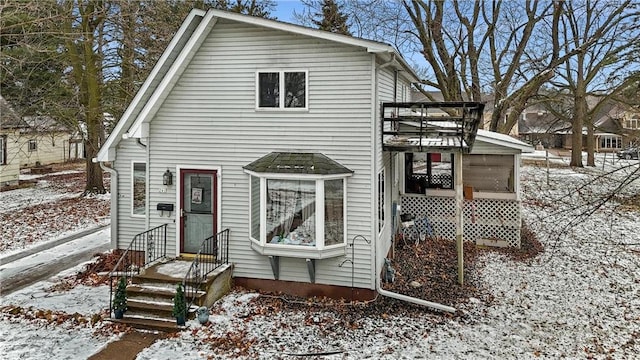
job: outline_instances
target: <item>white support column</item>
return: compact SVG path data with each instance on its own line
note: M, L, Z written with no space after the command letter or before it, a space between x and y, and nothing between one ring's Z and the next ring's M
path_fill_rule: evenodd
M464 205L463 194L463 176L462 172L463 166L462 152L460 151L454 153L454 164L455 168L454 172L455 182L456 216L456 242L458 262L458 281L462 286L464 283L464 265L463 242L464 214L463 209Z

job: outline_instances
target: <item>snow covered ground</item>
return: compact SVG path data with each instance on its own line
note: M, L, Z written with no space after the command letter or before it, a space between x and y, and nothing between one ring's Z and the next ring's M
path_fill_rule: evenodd
M640 192L640 182L637 178L623 189L615 189L618 185L639 174L639 161L613 161L610 154L605 164L601 155L595 168L573 169L565 167L543 167L526 166L522 169L524 218L545 246L545 252L530 261L518 262L494 252L488 252L483 259L479 277L488 294L481 299L473 298L461 308L465 315L456 317L417 311L411 316L376 314L353 319L357 310L330 311L301 305L296 307L281 306L281 301L250 292L237 290L214 305L208 327L189 321L190 330L157 342L140 353L138 359L264 358L287 358L306 353L326 353L322 359L393 359L436 358L441 359L598 358L628 359L640 357L640 204L629 199ZM76 268L2 298L2 311L0 315L0 348L5 359L81 359L97 351L115 338L106 334L103 321L93 325L67 319L59 323L45 319L26 320L30 314L49 310L71 314L75 312L88 319L105 308L106 287L91 288L80 286L64 292L49 290L64 276L80 270ZM613 188L616 194L604 202L598 200ZM12 315L8 309L21 307L23 315ZM557 166L569 161L559 157ZM35 354L24 349L38 349Z

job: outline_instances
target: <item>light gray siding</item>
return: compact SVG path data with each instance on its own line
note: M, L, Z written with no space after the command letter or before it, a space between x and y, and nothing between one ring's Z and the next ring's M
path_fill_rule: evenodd
M347 231L349 240L360 234L371 240L371 223L374 201L371 197L371 101L372 87L371 68L374 55L358 48L220 19L167 98L150 125L149 149L151 158L151 209L159 202L175 202L176 185L164 193L153 190L160 186L163 172L176 166L220 167L221 192L220 197L222 213L219 229L230 228L230 260L235 263L234 276L269 279L273 278L268 258L258 254L250 248L249 231L249 176L243 172L242 167L272 151L320 152L354 171L354 175L348 179ZM308 70L308 111L275 111L255 110L256 72L270 70ZM316 261L316 283L351 286L351 267L338 267L344 257ZM357 242L355 246L355 286L372 288L371 269L371 245ZM305 260L282 258L280 264L280 280L309 282ZM150 227L166 221L153 212ZM175 224L171 224L169 232L174 236L172 245L175 250ZM348 246L344 255L352 257Z
M399 194L393 192L394 187L392 186L396 178L395 171L395 166L392 162L392 153L388 152L383 152L380 129L381 116L379 113L380 104L384 102L395 102L408 99L406 93L410 87L410 83L399 72L397 78L394 72L394 68L386 67L377 71L378 81L378 103L376 115L375 137L376 175L384 168L385 174L385 224L381 232L376 234L377 248L377 256L378 270L382 266L384 258L388 255L393 234L392 203L399 199ZM373 197L377 200L377 193ZM394 155L393 159L398 159Z
M118 157L113 166L118 173L118 189L117 193L118 197L117 202L118 223L117 248L126 248L133 239L136 234L146 230L144 217L133 217L132 215L132 161L141 162L146 162L146 151L136 144L134 139L120 141ZM111 235L116 237L116 234Z

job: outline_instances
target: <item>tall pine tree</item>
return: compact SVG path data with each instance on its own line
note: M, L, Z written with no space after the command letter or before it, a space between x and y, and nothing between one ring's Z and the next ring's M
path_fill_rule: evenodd
M351 35L348 24L348 15L346 15L340 10L340 6L333 0L323 0L322 5L322 13L316 13L315 18L311 21L321 30L347 35Z

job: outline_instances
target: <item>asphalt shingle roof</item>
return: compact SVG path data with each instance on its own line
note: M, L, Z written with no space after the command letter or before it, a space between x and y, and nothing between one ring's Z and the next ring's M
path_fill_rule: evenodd
M258 173L283 173L306 174L324 175L341 174L351 174L353 171L320 153L304 153L282 152L273 152L245 166L244 169Z

